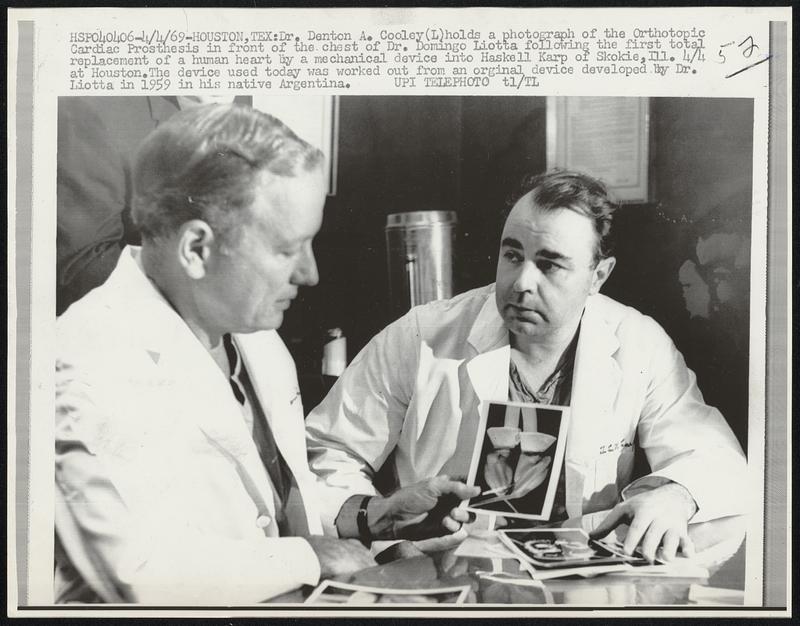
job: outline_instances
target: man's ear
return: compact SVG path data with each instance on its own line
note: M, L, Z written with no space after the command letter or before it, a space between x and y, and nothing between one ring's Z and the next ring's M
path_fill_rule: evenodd
M195 219L187 222L181 226L178 237L178 260L186 275L194 279L200 279L206 276L209 259L213 253L214 233L209 224L202 220Z
M602 286L610 276L615 266L616 262L615 257L607 257L599 261L594 269L592 284L590 290L591 295L597 294Z

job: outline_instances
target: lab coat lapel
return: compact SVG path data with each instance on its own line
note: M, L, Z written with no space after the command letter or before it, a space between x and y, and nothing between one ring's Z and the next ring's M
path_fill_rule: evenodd
M234 463L244 486L256 505L260 515L265 513L274 519L275 515L275 505L271 482L258 453L255 443L242 414L241 407L234 397L228 381L211 356L193 336L194 341L201 350L190 361L188 349L185 353L187 357L184 367L196 377L198 393L196 407L198 425L214 446ZM268 535L270 530L277 532L274 524L267 527Z
M120 312L127 318L136 322L144 352L148 359L156 368L157 375L179 381L191 378L193 388L197 394L192 399L191 405L195 407L197 398L209 395L220 396L220 390L224 388L224 377L211 356L177 312L149 280L139 265L139 247L126 247L120 257L117 268L109 279L109 287L123 291L126 297L119 300L126 303L126 309ZM216 415L211 409L197 416ZM184 402L189 400L184 397L180 397ZM220 403L214 402L212 407Z
M292 438L292 420L288 419L288 414L292 412L295 404L300 405L299 389L296 380L277 354L270 350L270 346L263 344L255 335L237 334L234 337L250 379L276 443L290 468L295 474L294 455L290 453Z
M467 338L474 355L466 359L447 359L436 355L424 341L420 347L417 375L416 392L408 409L403 431L408 437L406 450L414 465L414 476L420 478L441 474L444 459L451 459L456 451L463 415L478 416L486 400L503 400L507 398L509 350L507 335L492 298L488 298L475 320ZM459 388L459 373L464 366L469 383Z
M190 377L191 385L175 387L188 390L174 397L175 411L198 426L218 451L234 463L246 489L260 511L266 511L274 517L274 505L269 482L252 438L225 376L189 327L146 277L137 263L138 249L130 247L124 250L118 266L119 272L115 278L128 295L124 301L136 303L124 312L127 317L147 326L143 335L143 344L147 359L153 363L159 378L169 381L184 381Z
M208 353L200 346L204 353L205 359L198 358L191 364L192 372L204 370L203 379L207 385L199 395L203 400L203 404L198 404L199 426L210 440L220 452L234 462L243 484L256 505L260 514L267 514L270 518L275 519L275 504L272 485L267 472L263 465L251 433L247 427L240 406L231 390L229 382ZM271 523L266 530L268 534L277 534L277 526Z
M263 333L255 334L238 334L234 336L255 393L258 399L278 449L295 479L303 499L309 530L313 535L321 532L313 496L305 482L309 474L305 444L302 402L294 368L277 334L273 337L274 345L265 340Z
M467 363L467 370L472 384L480 403L488 401L508 401L508 387L509 377L508 372L510 356L510 346L506 344L476 356Z
M467 370L471 383L481 405L487 401L506 401L508 397L510 348L508 333L496 308L494 298L488 298L478 315L469 336L468 341L478 354L467 363Z
M566 455L567 471L566 475L568 500L567 509L570 516L582 514L580 508L585 490L593 488L592 478L587 474L592 457L596 456L613 419L614 407L621 381L621 372L614 355L620 346L614 330L603 317L599 302L591 296L587 301L582 319L576 352L571 397L570 425L568 432Z

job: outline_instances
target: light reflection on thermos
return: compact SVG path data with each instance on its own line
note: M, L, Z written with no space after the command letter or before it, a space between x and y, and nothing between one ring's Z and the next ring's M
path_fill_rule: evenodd
M414 211L388 215L385 229L391 310L394 317L400 316L414 306L435 300L448 298L453 295L453 245L457 220L454 211Z

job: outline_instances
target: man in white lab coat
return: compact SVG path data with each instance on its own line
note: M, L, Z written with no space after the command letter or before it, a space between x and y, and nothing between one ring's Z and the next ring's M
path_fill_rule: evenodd
M746 462L740 447L720 412L704 403L693 375L664 331L651 319L598 293L616 263L611 249L614 206L600 182L580 173L558 171L526 179L504 226L495 284L415 308L382 331L360 352L326 398L306 419L310 463L325 488L321 502L323 524L339 531L352 525L354 503L364 494L375 493L374 475L389 476L400 486L434 475L467 476L474 447L481 402L514 400L571 406L565 461L554 506L554 516L563 518L612 509L596 531L601 536L623 521L631 524L624 547L630 552L638 546L651 559L660 546L668 559L679 549L692 551L686 524L747 511L741 487L746 483ZM653 472L631 482L636 435Z
M57 321L56 411L56 601L102 601L192 605L259 602L326 577L347 573L376 564L358 540L323 537L304 446L303 414L294 364L276 331L299 288L319 280L311 243L321 224L325 193L321 153L298 138L281 121L246 106L211 105L177 113L148 136L139 152L134 173L134 220L142 236L142 247L126 247L109 279L70 307ZM419 516L434 525L454 528L456 519L426 515L445 496L471 494L463 484L438 479L403 490L383 512L385 519L419 530Z

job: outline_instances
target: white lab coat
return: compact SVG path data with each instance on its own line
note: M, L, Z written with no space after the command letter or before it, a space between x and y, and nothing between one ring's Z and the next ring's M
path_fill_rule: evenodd
M310 466L320 479L323 524L332 531L341 503L355 493L373 493L372 476L388 461L400 487L441 473L466 478L476 437L480 401L508 399L510 346L507 332L495 306L494 284L448 299L417 307L379 333L357 356L320 405L306 419ZM577 347L571 399L571 417L565 452L566 507L570 517L610 508L627 495L672 480L686 487L699 506L692 522L745 512L746 462L738 442L718 411L704 403L693 375L667 335L654 320L607 297L598 295L589 297L583 314ZM634 454L633 442L637 432L653 473L631 484Z
M145 277L138 264L138 248L126 248L108 281L71 307L57 322L58 356L56 383L56 481L57 515L71 515L58 529L77 526L91 561L127 601L155 604L216 604L257 602L306 584L316 584L320 574L319 563L309 544L302 538L278 536L271 482L225 376L186 324ZM306 506L309 529L315 535L322 531L315 506L314 479L307 468L302 408L293 360L275 330L234 336L277 443L297 481Z

